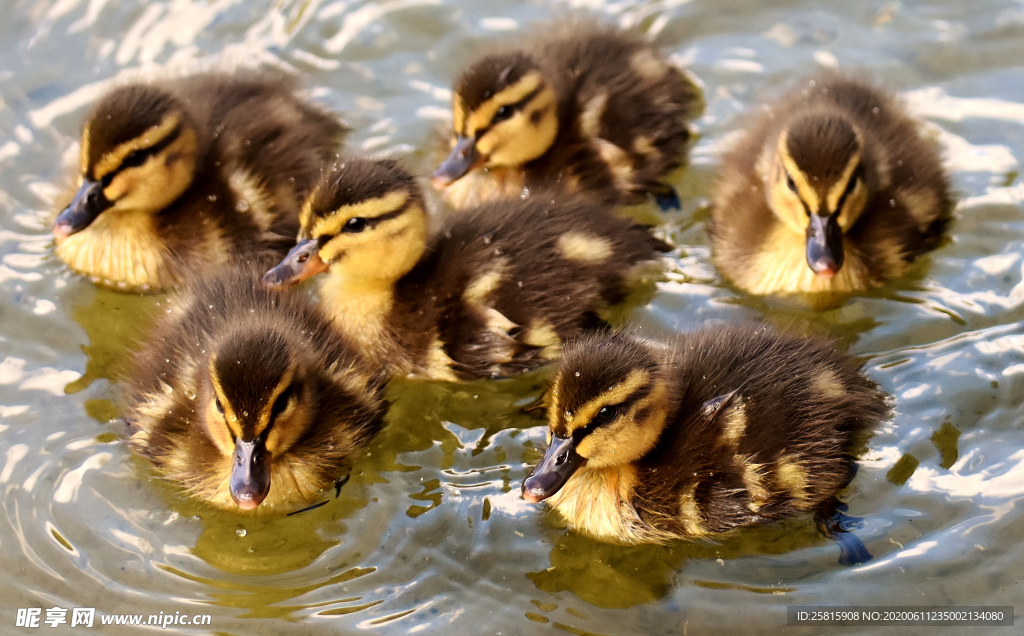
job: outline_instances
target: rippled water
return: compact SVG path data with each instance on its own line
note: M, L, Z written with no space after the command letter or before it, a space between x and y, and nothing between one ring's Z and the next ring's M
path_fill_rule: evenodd
M641 3L581 0L556 4L422 0L308 2L9 0L0 4L0 482L4 494L0 520L0 632L11 632L18 607L94 607L101 612L211 614L213 624L195 633L268 634L349 633L649 633L770 632L785 625L785 606L800 604L1015 604L1024 610L1024 336L1024 183L1018 175L1024 150L1024 2L1005 0L837 3L661 0ZM447 116L449 82L464 56L487 40L571 8L584 7L648 32L703 81L708 101L691 169L679 185L686 209L670 217L667 230L680 247L677 264L650 304L632 313L652 333L692 327L708 319L753 317L839 338L865 359L868 374L896 398L896 416L865 443L857 478L843 496L865 525L858 532L876 558L860 567L839 567L837 546L818 535L810 518L732 534L715 543L682 543L666 548L618 548L574 536L518 496L519 483L544 441L540 423L520 410L539 395L546 371L512 381L462 385L401 381L391 387L389 425L337 497L318 510L262 522L211 511L179 498L128 454L118 435L115 388L109 382L160 300L103 292L69 274L53 256L47 221L87 105L113 79L267 63L307 75L309 94L343 114L355 129L350 146L416 160L433 124ZM704 211L720 148L749 106L771 98L808 71L829 66L863 69L901 93L943 147L961 200L951 240L894 285L823 314L778 307L741 297L721 284L710 262ZM97 633L131 633L122 628L96 627Z

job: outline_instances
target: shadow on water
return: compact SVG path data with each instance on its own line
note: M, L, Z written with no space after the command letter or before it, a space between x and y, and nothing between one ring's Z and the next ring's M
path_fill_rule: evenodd
M809 516L776 525L735 531L718 536L714 540L678 541L662 546L656 545L622 546L603 543L572 532L565 532L555 538L549 557L551 566L544 570L525 574L540 590L553 594L568 591L587 603L603 608L622 609L660 600L677 586L677 580L687 560L723 559L728 560L754 556L784 554L810 547L826 544L829 540L820 533ZM795 588L739 586L742 590L772 594L791 591ZM732 585L714 582L693 581L697 585L709 587ZM547 519L552 525L561 524L558 516L552 512Z
M96 287L94 293L84 294L71 302L70 312L72 319L84 329L89 342L82 350L88 358L85 371L80 378L68 384L63 391L68 394L77 393L89 387L93 382L103 379L115 382L129 371L133 353L143 345L147 334L158 318L160 310L165 307L164 296L144 296L122 293ZM101 410L88 414L104 423L111 418L101 419L96 415L108 413Z

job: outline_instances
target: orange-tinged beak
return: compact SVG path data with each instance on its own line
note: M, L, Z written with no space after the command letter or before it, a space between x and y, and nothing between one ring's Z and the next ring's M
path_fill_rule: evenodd
M327 264L319 257L317 241L305 238L292 248L282 261L264 275L263 282L270 287L277 288L287 285L295 285L317 274L327 271Z

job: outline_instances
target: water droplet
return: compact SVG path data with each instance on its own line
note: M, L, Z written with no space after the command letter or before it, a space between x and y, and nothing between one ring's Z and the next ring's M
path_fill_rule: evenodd
M249 211L250 207L247 201L241 198L236 204L235 208L237 212L243 213Z
M236 530L236 534L241 537L245 537L247 533L247 531L243 528L244 529L240 529Z
M249 417L249 412L245 410L243 410L242 415L244 417Z
M890 199L889 204L891 208L895 208L896 207L896 203L895 199Z
M185 393L186 397L191 400L195 400L197 396L197 395L193 390L189 389L185 389L184 393Z
M217 201L217 195L213 194L207 196L207 200L211 202L213 202Z
M575 371L575 376L578 377L582 376L581 375L581 374L578 370L576 373Z
M876 115L879 114L880 110L880 108L876 106L872 108L872 113Z
M528 198L530 196L530 192L528 188L524 187L521 192L519 196L520 196L520 199L524 200Z

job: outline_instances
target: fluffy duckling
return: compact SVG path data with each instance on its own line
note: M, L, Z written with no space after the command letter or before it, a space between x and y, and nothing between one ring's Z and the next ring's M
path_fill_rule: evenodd
M683 335L664 346L624 334L594 333L567 344L548 398L549 447L521 488L526 501L547 500L576 530L602 540L625 544L658 543L680 538L694 538L784 517L825 505L849 481L853 464L848 454L855 433L876 426L889 413L885 399L874 383L863 377L855 360L835 350L830 342L780 335L763 326L718 326Z
M938 246L950 220L952 208L948 179L935 146L923 137L917 125L888 94L863 82L837 76L810 81L772 107L725 156L714 202L711 230L715 262L723 275L748 293L767 295L812 292L841 295L862 291L903 274L914 258Z
M383 373L362 358L305 295L265 289L257 272L233 272L209 280L189 283L190 292L170 302L174 310L156 330L147 349L140 353L126 387L129 398L125 418L130 426L130 447L153 462L158 472L181 485L190 495L221 509L267 512L289 511L334 485L381 425L383 414Z
M264 278L269 285L292 284L326 270L320 289L321 301L339 329L361 344L366 355L385 364L392 373L411 374L446 380L508 376L543 364L558 355L562 340L599 321L595 312L622 299L634 275L644 266L660 262L658 252L670 249L642 226L617 216L609 205L581 198L557 200L542 196L493 203L454 217L448 225L430 237L422 192L413 177L392 161L348 160L325 174L303 207L298 245Z
M701 92L687 74L667 62L661 53L639 34L604 25L574 21L560 25L524 44L520 36L514 46L486 55L468 66L455 83L453 99L453 127L450 153L433 174L433 184L455 208L463 208L499 198L518 197L524 189L558 186L570 190L604 190L623 203L636 203L653 193L663 208L678 207L678 196L664 178L683 165L691 134L687 122L702 110Z
M118 86L105 95L87 118L82 133L78 192L55 220L56 254L73 270L91 278L95 283L122 290L153 291L175 287L187 271L224 263L239 255L250 257L287 250L297 228L297 212L323 162L331 160L346 128L327 112L302 101L294 94L295 82L282 74L264 71L259 74L208 74L155 83L135 83Z

